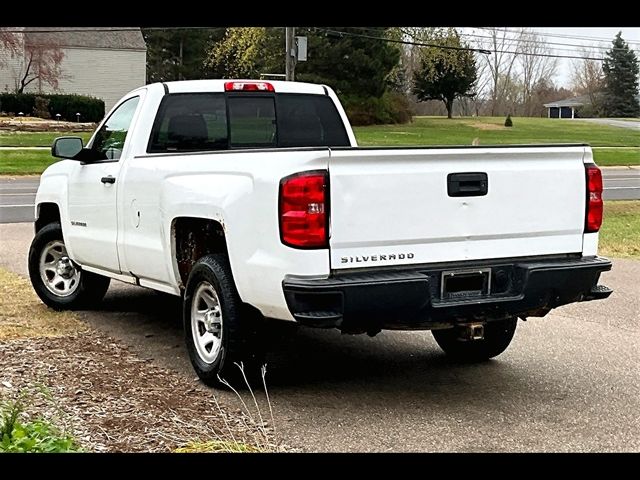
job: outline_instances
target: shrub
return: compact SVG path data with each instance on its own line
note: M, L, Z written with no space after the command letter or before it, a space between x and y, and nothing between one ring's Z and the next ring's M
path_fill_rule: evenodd
M508 114L504 123L504 126L507 127L512 127L513 125L513 123L510 114Z
M394 92L387 92L380 98L370 97L366 98L346 96L341 99L348 117L352 125L364 125L383 124L406 123L411 121L412 113L409 101L404 95Z
M36 117L47 119L51 118L48 108L50 101L48 98L44 98L40 96L36 96L34 100L33 116Z
M0 93L0 110L6 112L11 112L15 114L22 112L26 114L36 111L36 98L41 98L48 101L48 110L49 118L56 118L55 115L60 114L62 120L71 121L77 121L76 112L81 114L80 120L83 122L98 122L104 117L105 111L104 101L93 97L78 95L54 94L47 94L37 95L29 93L24 94L6 93Z

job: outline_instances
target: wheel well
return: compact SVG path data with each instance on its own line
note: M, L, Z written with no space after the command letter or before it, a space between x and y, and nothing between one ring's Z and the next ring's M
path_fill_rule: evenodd
M205 255L213 253L227 253L227 248L224 229L221 223L214 220L209 219L186 217L181 217L174 220L172 227L175 248L174 257L177 266L181 281L181 288L185 287L190 271L197 260Z
M40 230L45 226L51 223L60 222L60 214L58 205L53 203L43 203L39 205L38 212L38 217L35 223L35 229L37 233Z

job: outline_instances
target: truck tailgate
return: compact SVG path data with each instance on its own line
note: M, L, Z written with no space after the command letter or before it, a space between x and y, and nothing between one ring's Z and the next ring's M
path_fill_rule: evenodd
M332 149L329 164L331 201L330 230L331 269L340 269L571 253L582 251L586 196L585 191L584 146L514 146L508 147L427 148L415 149Z

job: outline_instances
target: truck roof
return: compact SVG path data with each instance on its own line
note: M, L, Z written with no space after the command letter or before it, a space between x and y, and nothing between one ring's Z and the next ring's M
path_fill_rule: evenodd
M168 89L168 93L186 93L209 92L224 92L224 84L227 82L260 82L272 84L276 93L294 93L317 94L326 94L325 86L316 84L300 82L282 81L238 79L214 79L210 80L192 80L163 82Z

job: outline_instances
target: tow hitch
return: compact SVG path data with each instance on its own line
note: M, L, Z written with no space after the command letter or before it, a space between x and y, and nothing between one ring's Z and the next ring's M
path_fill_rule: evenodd
M458 327L458 339L462 341L473 341L480 340L484 339L484 323L470 323L468 324L463 324Z

